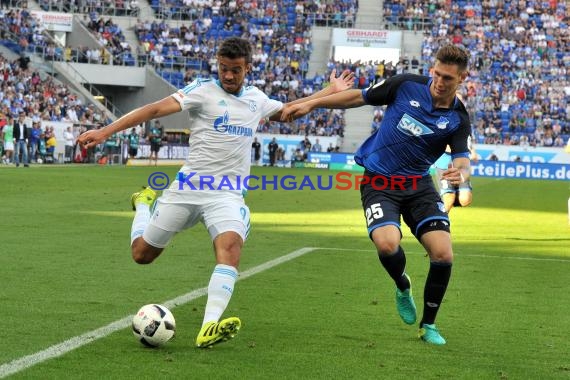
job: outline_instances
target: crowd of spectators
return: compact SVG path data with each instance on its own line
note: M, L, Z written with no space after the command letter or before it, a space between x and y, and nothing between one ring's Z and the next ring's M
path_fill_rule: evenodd
M93 125L99 122L106 122L110 120L109 115L97 110L93 104L85 105L77 95L70 92L69 87L57 81L53 77L46 75L44 77L27 63L27 58L23 56L11 62L0 54L0 102L0 113L4 115L18 115L23 112L34 121L44 120L49 121L66 121L78 124Z
M383 0L383 11L386 28L390 28L390 25L395 26L400 29L411 30L428 30L433 24L433 18L436 13L440 11L445 11L448 1L444 0L430 0L426 2L403 0Z
M437 11L434 15L434 27L425 37L422 49L426 69L432 64L433 54L441 44L452 43L465 47L471 52L472 68L461 94L472 117L475 141L481 143L541 146L563 146L570 136L570 30L568 25L570 20L570 10L567 2L554 0L544 1L463 1L448 3L450 11Z
M100 111L92 104L84 104L81 98L71 92L67 86L57 81L52 76L42 75L29 64L29 58L22 56L16 60L10 61L0 54L0 129L2 148L4 144L4 127L13 121L21 118L27 129L32 131L29 147L32 159L36 158L34 147L41 149L41 139L46 143L53 137L53 129L49 129L49 122L67 122L88 127L101 123L111 122L110 115ZM4 161L10 160L10 156L6 156L6 152L2 150ZM47 154L51 145L47 143ZM42 124L46 125L43 129Z
M26 8L21 9L13 8L11 9L0 9L0 39L12 42L18 51L29 49L33 51L36 46L42 47L47 46L44 33L44 28L38 20L31 16L30 12Z
M312 47L310 40L310 23L306 21L308 12L323 11L348 11L349 17L355 17L355 1L337 1L322 6L313 4L305 5L291 1L230 2L228 6L218 7L218 2L214 2L211 7L207 2L196 8L196 19L187 27L171 28L164 22L137 22L135 30L141 41L139 48L150 64L155 64L159 72L179 88L197 77L216 75L217 67L215 57L216 40L232 35L238 35L249 39L255 47L253 72L249 82L261 88L272 97L286 102L311 94L326 85L326 78L322 74L307 79L308 61ZM102 48L92 49L86 47L62 48L45 39L43 31L35 27L36 23L26 10L14 10L8 16L13 34L23 36L27 43L19 42L21 49L41 50L46 59L105 64L114 56L114 64L124 64L118 60L131 51L119 27L109 18L98 17L96 2L65 2L66 9L78 9L87 12L84 19L86 25L93 33ZM343 135L344 123L343 111L324 110L293 125L285 124L272 126L270 130L290 134L310 134L326 136ZM258 128L263 131L269 128L263 124Z
M37 0L40 6L44 11L48 11L72 13L85 13L83 14L96 13L101 15L120 16L131 16L135 17L139 14L140 8L139 0L64 0Z
M317 1L263 0L257 1L247 0L150 0L151 6L158 18L188 20L194 20L209 16L217 16L228 17L242 10L254 12L253 16L259 18L272 18L274 13L284 12L300 15L306 20L317 25L322 26L353 27L355 21L357 9L357 1L351 0Z
M102 63L106 64L111 57L114 65L120 65L135 66L135 60L132 53L132 48L126 40L121 28L113 22L112 18L105 19L96 12L91 12L88 16L87 27L94 35L102 49L87 50L86 54L88 54L87 58L90 63Z
M264 0L260 1L246 0L149 0L150 6L156 18L168 20L198 20L204 17L220 16L227 17L242 9L253 10L257 18L272 17L272 12L278 12L283 10L290 13L302 14L303 18L318 26L341 27L354 27L357 10L357 1L351 0L315 1ZM92 13L111 16L126 16L137 17L142 9L139 0L38 0L40 7L46 11L87 14Z
M90 49L86 47L63 47L47 36L44 26L25 8L19 9L13 8L5 11L0 9L0 39L13 51L27 53L38 53L47 60L65 61L102 63L106 61L111 54L103 47ZM99 57L95 60L91 57Z
M135 32L141 44L136 47L139 64L151 63L163 77L179 88L197 77L217 76L215 54L218 40L231 36L239 36L249 39L254 46L253 72L247 81L259 87L273 98L286 102L308 95L324 87L333 67L339 72L346 68L356 73L355 86L363 89L375 81L405 72L427 74L433 63L433 54L442 44L453 43L464 47L472 53L472 65L468 79L460 94L471 114L475 141L480 143L561 146L567 142L570 132L570 33L568 27L570 9L564 1L553 0L535 1L513 1L385 0L384 5L385 20L402 28L425 31L421 59L404 57L398 62L329 62L326 72L307 78L308 62L312 50L311 26L344 13L344 19L354 20L358 2L349 0L336 0L332 2L297 2L290 0L231 1L209 0L158 0L150 3L165 17L174 12L187 11L188 25L172 27L162 20L136 21ZM20 36L20 45L39 44L54 56L91 62L107 63L110 58L107 51L118 57L127 57L133 65L132 49L125 41L120 29L112 21L98 16L108 8L123 9L125 1L109 1L74 0L63 4L88 14L88 25L100 42L102 49L61 49L43 40L41 27L22 11L14 10L1 14L6 23L0 28ZM344 135L344 111L321 110L292 124L260 124L259 132L329 136ZM383 114L383 108L375 108L372 132L379 127ZM45 1L51 8L54 2Z
M307 79L308 63L311 51L311 28L312 24L347 23L353 24L356 16L357 2L352 0L336 0L327 4L295 2L291 0L257 1L191 1L184 2L184 9L188 11L189 26L172 27L163 20L146 21L136 20L135 31L140 43L136 48L138 65L153 64L158 73L176 87L182 87L197 77L217 76L216 53L217 40L231 36L239 36L249 39L255 47L253 69L249 82L258 86L273 98L286 102L319 91L326 82L321 75ZM96 2L87 0L44 4L52 9L57 7L85 12L84 23L93 33L102 48L94 49L83 47L63 49L47 42L41 49L47 59L106 64L112 59L114 64L134 65L132 49L125 40L121 30L111 19L98 16L113 3L117 9L117 2ZM343 111L323 111L312 117L298 121L293 125L272 126L271 130L283 133L308 133L324 135L343 135L344 123ZM159 1L160 14L172 13L176 5L172 2ZM268 125L260 125L260 130L268 130Z
M385 0L384 13L387 20L403 28L414 30L424 30L420 73L429 73L435 51L444 44L453 43L470 50L472 65L469 76L460 94L471 115L475 141L479 143L532 146L565 146L570 136L570 31L568 25L570 21L570 6L564 1L554 0L504 1L432 0L421 2L414 0ZM377 128L382 116L382 109L376 109L372 129Z
M84 24L93 34L98 43L98 47L72 46L63 47L47 34L45 33L45 29L41 24L26 8L20 9L13 8L7 11L0 10L0 39L12 42L10 48L17 51L32 52L40 54L47 60L87 63L126 65L135 66L135 59L132 53L132 47L128 44L120 27L114 23L111 17L105 19L96 12L91 12L84 15Z
M313 78L307 78L309 58L312 50L311 37L311 25L308 15L315 11L337 9L345 10L349 8L355 14L355 1L336 1L325 6L280 0L281 1L252 1L230 2L225 7L219 7L220 2L201 2L202 6L196 8L191 24L173 28L163 21L137 21L135 31L141 43L143 55L148 56L148 62L155 65L159 73L177 87L181 87L197 77L217 76L217 65L215 55L218 40L231 36L238 36L248 39L254 47L253 70L247 82L257 86L273 98L286 102L311 94L326 85L327 76L317 75ZM270 125L263 122L259 127L259 131L289 134L309 134L326 136L343 135L344 119L342 111L322 111L290 124L282 124Z

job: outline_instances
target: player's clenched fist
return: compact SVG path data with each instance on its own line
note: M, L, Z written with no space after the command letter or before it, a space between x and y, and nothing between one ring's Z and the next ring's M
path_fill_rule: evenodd
M108 136L103 131L103 129L98 129L94 130L90 130L85 132L79 136L77 142L82 146L86 148L90 148L95 146L100 143L104 142Z

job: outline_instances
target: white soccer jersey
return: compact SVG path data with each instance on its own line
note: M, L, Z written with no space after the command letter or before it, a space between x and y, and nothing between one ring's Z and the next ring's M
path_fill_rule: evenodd
M242 194L244 178L250 174L251 156L251 148L254 135L261 119L271 116L283 107L283 103L271 99L256 87L244 87L238 95L228 94L221 86L217 80L209 79L198 79L172 95L180 104L183 110L189 110L190 122L189 156L178 174L178 178L173 182L163 200L169 203L201 203L212 196L219 196L224 193Z

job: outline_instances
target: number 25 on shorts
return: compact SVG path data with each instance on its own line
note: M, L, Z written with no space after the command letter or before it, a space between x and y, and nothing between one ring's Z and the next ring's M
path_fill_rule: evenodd
M373 223L375 219L379 219L383 217L383 211L381 207L380 203L376 203L369 206L371 207L366 208L365 213L366 214L367 226L369 226Z

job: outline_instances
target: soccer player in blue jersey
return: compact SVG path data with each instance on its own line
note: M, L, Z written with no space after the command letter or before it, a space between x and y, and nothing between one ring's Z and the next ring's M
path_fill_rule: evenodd
M212 240L215 253L216 263L208 287L208 294L202 326L196 339L196 346L203 348L230 339L237 333L242 322L237 316L219 320L228 305L234 290L242 248L250 230L250 216L241 188L236 188L239 180L249 175L251 163L251 147L258 124L265 117L279 122L283 103L271 99L257 88L244 85L244 80L252 68L252 49L250 43L244 39L233 37L225 40L218 48L217 55L219 79L198 79L167 97L136 109L103 128L86 132L78 138L78 142L87 148L95 146L113 134L154 119L178 112L188 111L190 119L189 155L176 180L160 197L150 188L134 193L131 199L132 207L136 211L131 234L131 247L133 259L140 264L149 264L158 257L176 233L201 222L206 226ZM353 84L353 74L345 71L338 78L333 71L330 78L331 85L307 98L317 98L350 88ZM204 175L214 179L213 188L203 187L200 180Z
M470 169L468 142L471 128L465 105L455 96L458 86L466 79L469 55L466 51L454 45L449 45L438 49L432 77L409 74L397 75L363 90L350 90L317 99L286 106L282 113L282 120L289 120L303 116L317 108L351 108L366 105L378 106L388 105L380 128L361 145L355 156L355 161L365 168L366 179L361 186L361 197L370 238L374 243L381 263L396 285L396 305L400 316L406 324L414 324L417 319L410 278L406 272L406 257L400 243L401 239L400 220L401 215L412 233L425 249L431 261L424 289L423 315L419 323L419 337L426 342L439 345L447 343L434 323L450 279L453 257L449 218L429 172L430 166L444 153L446 146L450 145L453 166L444 171L441 177L454 186L469 181ZM376 176L380 178L403 176L407 178L403 187L384 188L382 181L375 181Z

